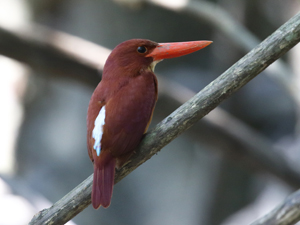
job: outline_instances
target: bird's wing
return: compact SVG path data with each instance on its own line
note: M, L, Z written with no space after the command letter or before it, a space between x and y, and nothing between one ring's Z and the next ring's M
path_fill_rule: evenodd
M151 118L157 97L157 84L155 76L151 73L149 73L135 78L125 86L108 101L106 105L106 116L102 141L102 145L103 149L108 149L116 157L118 157L134 150L139 143Z

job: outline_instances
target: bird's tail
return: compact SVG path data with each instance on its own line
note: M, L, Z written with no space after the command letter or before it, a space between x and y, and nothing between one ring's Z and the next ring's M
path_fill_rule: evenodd
M98 209L101 205L105 208L106 208L110 205L113 189L114 182L115 168L116 160L110 156L108 160L103 160L101 164L99 164L95 162L94 165L94 175L93 179L92 196L92 204L95 209Z

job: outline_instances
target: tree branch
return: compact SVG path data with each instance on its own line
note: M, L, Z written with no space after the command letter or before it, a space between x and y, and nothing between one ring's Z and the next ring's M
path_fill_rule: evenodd
M299 211L300 205L300 189L292 194L282 203L278 206L272 211L263 217L259 219L252 223L250 224L253 225L293 225L299 221L300 219L300 209Z
M39 25L27 26L23 30L16 32L11 32L0 27L0 52L26 63L31 66L36 70L49 74L57 76L57 73L62 76L83 81L94 86L98 81L98 73L96 65L102 70L106 59L110 53L109 49L103 47L65 33L49 29ZM287 183L295 187L299 187L300 183L300 176L299 172L292 168L282 155L281 155L273 148L271 143L249 128L248 126L219 109L217 109L204 118L204 124L197 124L195 128L197 132L204 134L211 130L217 140L230 140L228 142L241 146L240 151L236 152L230 152L229 156L244 160L242 165L252 168L259 168L267 171L282 179ZM157 76L159 81L159 94L166 96L182 104L192 98L196 93L171 80ZM218 144L207 137L200 141L207 141L211 145ZM70 66L64 66L66 62ZM8 50L1 52L4 48ZM221 122L218 118L223 118ZM199 137L195 138L199 142ZM78 71L77 68L83 68Z
M250 51L253 48L260 43L259 39L245 27L235 19L225 10L221 7L215 3L207 1L185 1L181 1L186 4L179 4L174 1L150 0L145 0L150 4L159 6L177 12L183 13L194 16L196 18L206 22L210 25L214 27L228 37L231 42L242 49L246 52ZM300 107L300 91L296 84L295 80L297 77L286 63L281 60L277 60L273 65L266 70L268 72L267 75L281 85L293 99L298 109L297 112L299 117Z
M191 99L180 107L151 130L147 134L137 149L137 153L132 156L129 163L116 172L115 183L119 182L123 178L159 151L166 145L208 113L224 100L229 97L290 49L300 41L300 13L299 13L282 26L264 41L236 63ZM35 216L30 223L31 225L36 224L64 224L80 212L90 204L90 199L92 175L81 184L51 207L42 211Z
M269 140L247 125L220 108L216 108L201 120L203 122L194 125L190 134L194 141L208 143L208 146L220 146L220 143L229 143L229 147L224 150L237 164L240 164L245 167L257 170L266 171L285 181L288 184L295 188L299 188L300 184L300 177L299 168L294 168L278 150L273 145ZM160 88L158 93L163 93L163 97L168 97L166 101L175 100L182 105L196 94L196 93L171 80L166 80L162 77L158 77L158 81ZM203 134L200 136L196 134ZM242 146L240 147L235 147L233 146ZM193 133L197 135L192 135Z
M38 30L30 27L14 33L0 27L0 53L6 56L27 64L33 68L40 69L44 71L49 72L58 76L62 74L72 77L76 76L79 79L85 82L90 82L95 83L99 82L100 78L99 72L96 68L99 63L91 60L88 61L83 58L78 57L74 57L72 52L67 52L58 45L59 41L65 37L62 33L56 32L55 33L50 30L44 29L40 26L36 26ZM39 36L30 34L40 32L44 38L39 38ZM21 34L18 35L14 34L17 32ZM46 37L48 41L44 39ZM71 43L65 43L66 45Z

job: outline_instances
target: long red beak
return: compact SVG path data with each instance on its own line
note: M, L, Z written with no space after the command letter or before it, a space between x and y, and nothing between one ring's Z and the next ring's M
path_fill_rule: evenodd
M152 57L154 61L156 61L164 59L177 57L192 53L201 49L204 48L212 43L212 41L192 41L188 42L184 42L164 43L159 43L159 44L152 52L145 56L148 57Z

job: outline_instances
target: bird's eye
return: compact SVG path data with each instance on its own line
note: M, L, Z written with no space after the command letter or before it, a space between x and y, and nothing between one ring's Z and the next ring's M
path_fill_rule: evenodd
M137 52L142 53L146 53L147 52L147 48L144 46L140 46L137 48Z

